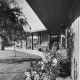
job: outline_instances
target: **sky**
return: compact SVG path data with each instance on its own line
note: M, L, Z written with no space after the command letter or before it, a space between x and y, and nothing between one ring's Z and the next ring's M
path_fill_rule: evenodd
M16 0L16 3L17 1L20 7L21 7L24 14L27 18L27 20L29 24L30 25L32 30L31 29L32 32L40 30L46 30L45 26L44 26L35 13L31 8L26 1L27 0Z

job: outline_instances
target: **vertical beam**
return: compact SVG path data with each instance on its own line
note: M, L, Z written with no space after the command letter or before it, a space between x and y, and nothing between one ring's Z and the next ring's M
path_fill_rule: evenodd
M27 48L27 34L26 36L26 50Z
M41 44L41 32L39 32L39 44Z
M80 80L80 34L79 36L79 54L78 52L79 56L79 64L78 62L79 66L79 76L78 74L79 78L78 80ZM79 31L79 35L80 33L80 16L79 19L79 23L78 21L79 29L78 28ZM80 0L78 0L79 2L78 1L79 5L79 16L80 14Z
M41 31L40 33L40 45L41 43Z
M32 51L33 49L33 32L32 34Z
M79 63L78 61L79 67L79 80L80 80L80 34L79 36L79 54L78 52L79 56ZM80 17L79 19L79 27L80 25ZM79 28L79 35L80 33L80 26Z
M57 40L58 44L57 48L59 51L59 47L60 37L60 32L58 35L58 42Z
M51 43L51 32L49 32L49 37L48 37L50 45Z
M65 31L65 48L67 51L67 28Z
M58 34L58 41L59 43L60 35L60 34Z

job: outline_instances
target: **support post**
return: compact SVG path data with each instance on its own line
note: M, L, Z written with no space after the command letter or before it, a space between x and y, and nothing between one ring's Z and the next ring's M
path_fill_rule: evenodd
M26 50L27 48L27 34L26 36Z
M50 45L51 43L51 33L49 31L49 37L48 37Z
M67 51L67 28L65 31L65 48Z
M40 37L39 38L39 42L41 45L41 31L39 34Z
M33 32L32 34L32 51L33 49Z

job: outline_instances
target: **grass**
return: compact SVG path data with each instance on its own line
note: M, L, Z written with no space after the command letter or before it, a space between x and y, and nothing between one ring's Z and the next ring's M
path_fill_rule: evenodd
M17 51L16 53L16 57L14 57L14 51L12 50L13 51L9 50L3 50L5 51L0 51L0 80L25 80L26 77L24 73L27 69L28 68L30 67L30 61L40 60L41 58L41 57L34 55L21 52Z
M11 63L13 64L9 63L11 64L7 63L0 63L0 80L25 80L26 77L24 73L27 69L28 68L30 67L30 63L28 62L24 62L20 63Z

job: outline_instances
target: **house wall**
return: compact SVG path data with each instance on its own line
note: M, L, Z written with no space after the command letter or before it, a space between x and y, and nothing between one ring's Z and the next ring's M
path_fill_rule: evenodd
M80 34L79 36L80 32L80 0L74 0L74 2L69 13L67 18L66 25L68 27L67 30L68 30L67 41L68 55L70 56L71 62L71 74L72 80L80 80L79 76L80 77L79 71L80 71L79 69L80 65L79 66L80 62L80 59L79 61L80 55L79 50L80 46L79 48L80 44L78 43L80 43L79 38L80 40Z

